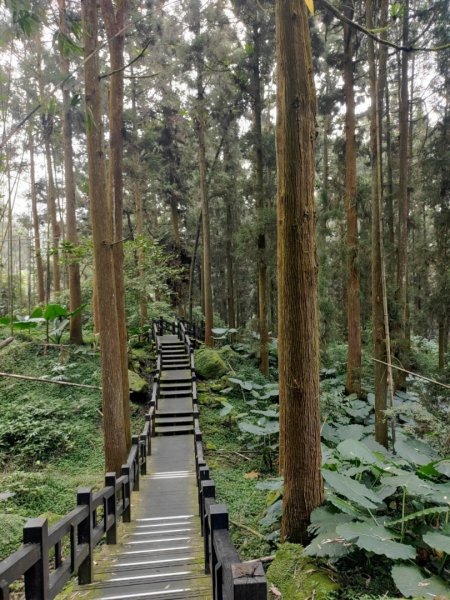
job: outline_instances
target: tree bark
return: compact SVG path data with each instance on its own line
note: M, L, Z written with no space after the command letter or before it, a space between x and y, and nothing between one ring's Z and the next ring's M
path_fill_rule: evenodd
M398 319L396 325L396 356L404 368L408 368L407 344L407 282L408 260L408 192L409 170L408 165L409 129L409 101L408 72L409 52L401 52L401 68L399 114L399 177L398 228L399 232L398 241L397 283L396 298ZM409 35L409 0L406 0L403 4L404 11L402 33L403 44L407 44ZM396 377L396 384L401 390L406 388L406 375L400 371Z
M111 215L106 191L107 181L103 148L102 108L99 78L99 59L96 50L98 25L97 0L81 0L84 43L86 109L92 120L87 127L88 172L94 248L94 255L101 348L102 378L102 390L104 425L105 467L107 471L119 471L127 456L127 441L125 430L124 409L121 364L121 354L116 299L113 246L111 245L113 236Z
M125 307L125 298L123 236L123 103L124 92L123 75L124 60L123 56L124 44L124 34L123 30L128 9L128 0L122 0L118 2L116 12L111 0L100 0L100 5L108 38L111 70L109 96L109 126L110 130L109 143L109 164L108 183L109 201L113 225L113 257L115 272L116 301L121 359L122 388L124 411L125 434L128 448L131 447L131 428L129 404L128 359L128 350Z
M66 217L67 241L74 246L78 246L78 241L76 221L76 196L73 163L72 130L72 115L69 89L64 85L63 90L63 137L64 159L64 174L66 205ZM82 301L81 295L80 272L79 263L71 257L69 251L69 278L70 310L73 311L81 305ZM82 316L80 312L78 315L70 319L70 343L79 345L83 343L82 330ZM60 24L60 31L62 35L68 35L68 30L66 20L66 5L65 0L58 0ZM60 56L61 72L63 78L68 76L70 68L69 58L62 51Z
M267 317L267 269L266 252L265 219L264 210L265 206L264 197L263 162L262 123L261 121L262 111L261 77L260 69L261 49L261 42L260 25L257 8L253 23L252 40L253 44L252 67L253 123L254 145L254 167L257 222L258 229L257 238L258 284L258 315L260 342L260 372L267 376L269 372L268 334Z
M47 170L47 182L48 188L47 192L48 214L51 227L52 243L52 263L53 291L57 295L61 292L60 279L59 243L60 237L60 228L57 216L56 201L56 191L53 173L53 168L51 148L50 144L53 127L53 116L44 110L41 115L41 119ZM42 59L40 33L36 36L37 56L37 64L38 68L37 73L40 102L44 107L46 106L44 83L42 68Z
M379 72L377 76L374 42L370 37L368 43L369 77L371 104L370 138L371 150L372 178L372 316L373 338L373 351L375 359L387 362L386 345L387 330L385 321L384 300L385 288L384 290L382 251L383 244L381 226L382 192L381 165L380 121L382 102L386 77L386 54L380 56ZM375 410L375 439L383 446L388 447L388 431L387 422L384 412L387 408L387 379L385 366L378 362L374 362ZM374 11L373 0L367 0L366 7L366 24L368 29L374 29Z
M321 469L319 398L319 343L317 286L316 215L314 196L314 154L316 101L312 73L312 62L310 40L305 4L303 0L276 0L277 81L277 154L278 176L277 223L278 243L278 316L280 408L280 465L284 478L282 537L294 542L304 543L308 539L307 529L311 511L322 503L323 496Z
M358 238L357 193L356 151L355 127L356 128L353 62L354 56L354 30L345 22L344 27L344 91L346 102L345 128L346 132L345 159L345 198L347 229L347 314L348 336L348 352L346 390L349 394L361 394L361 340L360 307L360 278L358 262L359 243ZM350 6L344 7L344 13L349 19L353 19L354 9Z
M45 303L44 273L41 252L40 235L39 218L37 210L36 185L35 178L34 142L31 121L29 127L29 140L30 162L30 174L31 202L34 238L34 247L36 266L37 292L37 298L39 303Z
M197 73L197 99L196 122L198 141L198 155L201 203L202 211L203 262L202 277L202 284L204 304L205 326L205 345L209 347L213 346L212 330L213 326L213 308L211 278L211 253L209 207L209 202L207 186L205 133L206 127L206 116L204 94L204 84L203 80L204 62L202 53L203 49L198 39L201 32L200 1L196 0L193 4L193 32L197 39L197 46L194 55L194 60Z

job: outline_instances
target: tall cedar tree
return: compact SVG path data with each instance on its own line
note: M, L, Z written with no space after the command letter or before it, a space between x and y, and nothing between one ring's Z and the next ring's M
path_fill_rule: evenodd
M213 347L212 333L213 323L213 307L211 277L211 252L209 206L207 179L206 152L206 144L205 140L206 122L205 97L203 43L201 37L201 8L199 0L192 0L192 31L195 36L193 51L193 55L196 72L197 95L196 120L196 125L198 140L198 156L200 187L200 192L202 212L203 256L203 268L202 272L203 280L203 293L205 324L205 346Z
M69 86L63 86L63 138L64 160L64 177L66 204L66 227L67 239L73 246L77 246L78 242L76 220L76 197L73 160L72 129L72 112ZM81 295L80 272L79 263L72 259L69 263L69 280L70 310L73 311L81 305L82 300ZM83 344L82 329L82 315L79 313L70 319L70 343L75 344ZM65 0L58 0L59 12L59 24L61 36L68 36L68 28L66 18L66 5ZM62 44L60 56L61 74L63 78L69 77L70 61Z
M123 107L124 87L123 78L124 60L123 56L124 46L124 26L128 8L127 0L118 1L116 11L111 0L100 0L100 4L108 38L111 70L109 96L109 126L110 130L109 145L108 200L112 222L113 254L115 273L116 303L121 360L120 365L122 376L122 389L124 412L125 433L128 447L131 447L131 426L130 421L127 340L125 301L123 238L123 137Z
M112 222L107 195L107 182L103 144L102 109L99 74L99 63L97 49L98 17L96 0L82 0L82 15L85 63L84 67L86 103L89 191L94 249L94 259L96 278L96 292L98 303L98 316L101 350L104 443L106 471L118 472L126 459L127 445L125 432L120 343L116 305L114 258L112 242Z
M355 117L354 64L355 32L349 24L344 23L344 64L343 68L344 80L344 91L346 107L345 126L345 202L347 226L347 313L348 335L348 355L346 385L347 392L361 395L361 328L360 305L360 278L358 262L358 226L357 203L357 183L356 160L357 152L355 134L356 121ZM347 17L352 20L354 9L350 6L346 6L344 10Z
M314 155L316 102L312 72L310 36L304 0L276 0L277 100L278 228L278 298L280 414L280 465L284 478L284 490L282 524L282 537L302 544L308 537L307 528L312 510L321 504L323 497L323 486L320 471L321 462L319 400L319 341L317 287L316 214L314 198Z

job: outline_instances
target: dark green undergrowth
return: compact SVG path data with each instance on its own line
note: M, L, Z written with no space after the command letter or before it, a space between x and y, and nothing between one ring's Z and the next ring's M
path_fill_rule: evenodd
M409 563L391 557L391 549L399 547L381 540L380 548L372 539L369 550L359 547L352 528L370 527L371 521L359 512L351 512L350 488L334 489L348 471L348 478L356 472L357 485L364 486L367 473L392 481L391 465L393 461L398 476L404 474L412 481L417 468L431 491L445 493L448 488L446 481L447 416L436 409L436 396L442 392L428 387L429 393L434 395L428 405L425 391L420 384L409 382L408 393L397 393L395 409L398 421L396 456L375 454L371 471L362 452L364 437L373 435L374 424L371 361L369 355L363 359L363 385L367 399L345 396L344 383L347 349L345 344L330 345L324 359L321 374L321 397L324 474L326 478L327 502L324 508L318 510L314 532L321 531L317 539L324 540L323 550L314 551L316 540L305 551L299 546L293 546L295 552L282 550L290 544L280 544L279 529L283 488L282 481L278 476L278 389L276 383L263 377L251 357L240 349L236 354L230 346L219 350L230 370L222 379L200 383L200 416L208 464L216 484L218 501L228 505L234 541L243 559L255 558L280 551L281 565L268 571L269 583L279 587L285 600L319 598L334 600L391 600L402 597L398 590L411 585L411 579L418 578L417 591L431 586L429 592L444 589L442 579L429 576L443 568L445 558L440 550L429 550L444 543L439 535L448 517L434 518L447 510L437 495L430 503L409 491L385 490L394 499L386 504L386 515L372 517L372 529L383 523L392 529L392 535L406 546L412 558ZM338 546L346 550L337 557L324 550ZM336 536L336 524L342 523L344 538ZM414 544L418 549L418 564L414 560ZM427 535L427 546L423 550L422 535ZM402 528L396 536L396 518ZM426 355L422 362L435 360ZM379 447L371 445L372 451L379 451ZM403 530L402 513L407 524ZM334 521L328 533L328 521ZM336 506L328 507L335 500Z
M217 391L221 384L212 382L200 385L200 422L204 440L207 462L216 485L217 501L227 504L231 523L232 537L242 558L249 559L264 555L274 549L259 531L259 520L263 515L266 508L266 493L255 488L255 480L261 476L262 462L258 454L247 452L239 439L240 433L235 419L232 415L220 416L223 398ZM235 404L237 410L245 410L245 403L236 397ZM216 391L211 390L215 387Z
M79 487L91 486L97 489L103 485L104 462L103 455L103 436L101 428L101 395L99 390L6 378L0 378L0 561L20 546L22 538L22 527L28 517L45 516L53 523L76 506L76 492ZM56 348L43 346L42 342L19 338L1 352L2 371L41 378L100 386L100 371L99 354L89 346ZM144 406L132 404L132 429L136 434L142 430Z

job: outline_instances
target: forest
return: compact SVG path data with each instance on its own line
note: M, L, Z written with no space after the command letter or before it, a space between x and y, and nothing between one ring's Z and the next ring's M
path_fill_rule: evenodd
M70 511L79 486L99 486L105 473L119 473L149 405L159 347L150 340L153 321L186 323L199 348L195 351L203 442L219 500L228 504L233 542L245 560L263 558L271 599L364 600L450 597L450 352L450 0L273 0L53 0L3 0L0 13L0 562L20 547L25 520L43 515L53 524Z

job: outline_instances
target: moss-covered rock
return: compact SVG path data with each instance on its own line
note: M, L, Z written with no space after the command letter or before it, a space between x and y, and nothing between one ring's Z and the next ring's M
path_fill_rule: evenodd
M129 382L129 386L130 392L137 394L144 394L148 392L149 387L147 381L134 372L129 370L128 372Z
M218 379L224 375L227 371L227 367L219 352L215 350L203 347L197 351L195 356L196 364L196 371L198 376L204 379Z
M327 573L316 565L307 557L303 553L303 547L297 544L285 543L278 548L275 559L270 566L267 575L268 580L276 586L282 594L283 600L306 600L314 597L315 600L328 600L332 592L336 591L340 587L336 583L332 581Z
M27 519L15 514L8 514L0 513L0 560L4 559L21 545L23 534L23 527Z
M234 362L240 358L238 353L233 350L230 345L224 345L219 351L220 356L224 359L224 361L233 363Z

